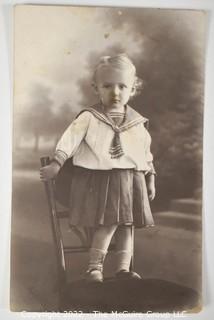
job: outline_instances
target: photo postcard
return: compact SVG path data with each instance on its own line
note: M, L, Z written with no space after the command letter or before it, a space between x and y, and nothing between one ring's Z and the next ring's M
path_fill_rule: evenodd
M42 5L15 5L14 10L14 51L13 164L11 246L10 311L23 312L117 313L166 313L179 314L200 312L203 306L202 285L202 186L204 79L206 24L206 12L198 10L164 9L152 8Z

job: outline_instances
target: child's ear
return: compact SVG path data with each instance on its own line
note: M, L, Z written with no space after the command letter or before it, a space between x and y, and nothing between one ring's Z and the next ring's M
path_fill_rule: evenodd
M95 84L93 81L92 86L94 90L94 92L97 96L99 93L98 92L98 88L96 84L96 82Z
M135 95L136 91L136 87L134 86L133 88L132 86L131 95L129 96L133 97Z

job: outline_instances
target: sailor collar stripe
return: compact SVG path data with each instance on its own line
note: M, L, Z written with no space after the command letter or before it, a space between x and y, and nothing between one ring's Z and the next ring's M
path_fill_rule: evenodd
M142 116L137 112L129 106L126 106L125 119L123 123L119 126L115 125L114 122L103 112L99 110L103 110L102 109L100 105L94 105L94 106L87 108L83 109L78 115L77 117L82 113L86 111L88 111L92 113L95 117L108 125L114 130L112 131L119 133L127 130L134 126L139 124L141 123L148 124L148 119Z

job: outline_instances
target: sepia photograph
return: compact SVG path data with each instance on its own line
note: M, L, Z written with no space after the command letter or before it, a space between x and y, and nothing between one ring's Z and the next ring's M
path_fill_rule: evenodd
M202 180L205 55L207 14L204 10L56 5L15 5L14 10L13 91L12 202L10 262L10 310L17 312L128 313L167 313L180 315L200 312L203 308L202 285L202 235L203 220L202 205Z

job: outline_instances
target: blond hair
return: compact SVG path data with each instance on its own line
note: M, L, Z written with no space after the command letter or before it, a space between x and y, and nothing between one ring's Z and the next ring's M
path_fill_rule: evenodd
M135 66L128 56L125 53L121 53L113 56L102 56L99 61L95 68L94 74L93 75L92 86L96 87L96 83L97 73L101 68L110 67L121 70L126 69L130 70L130 72L132 72L134 77L134 81L135 95L139 94L141 92L143 85L143 80L139 78L136 74L136 68Z

